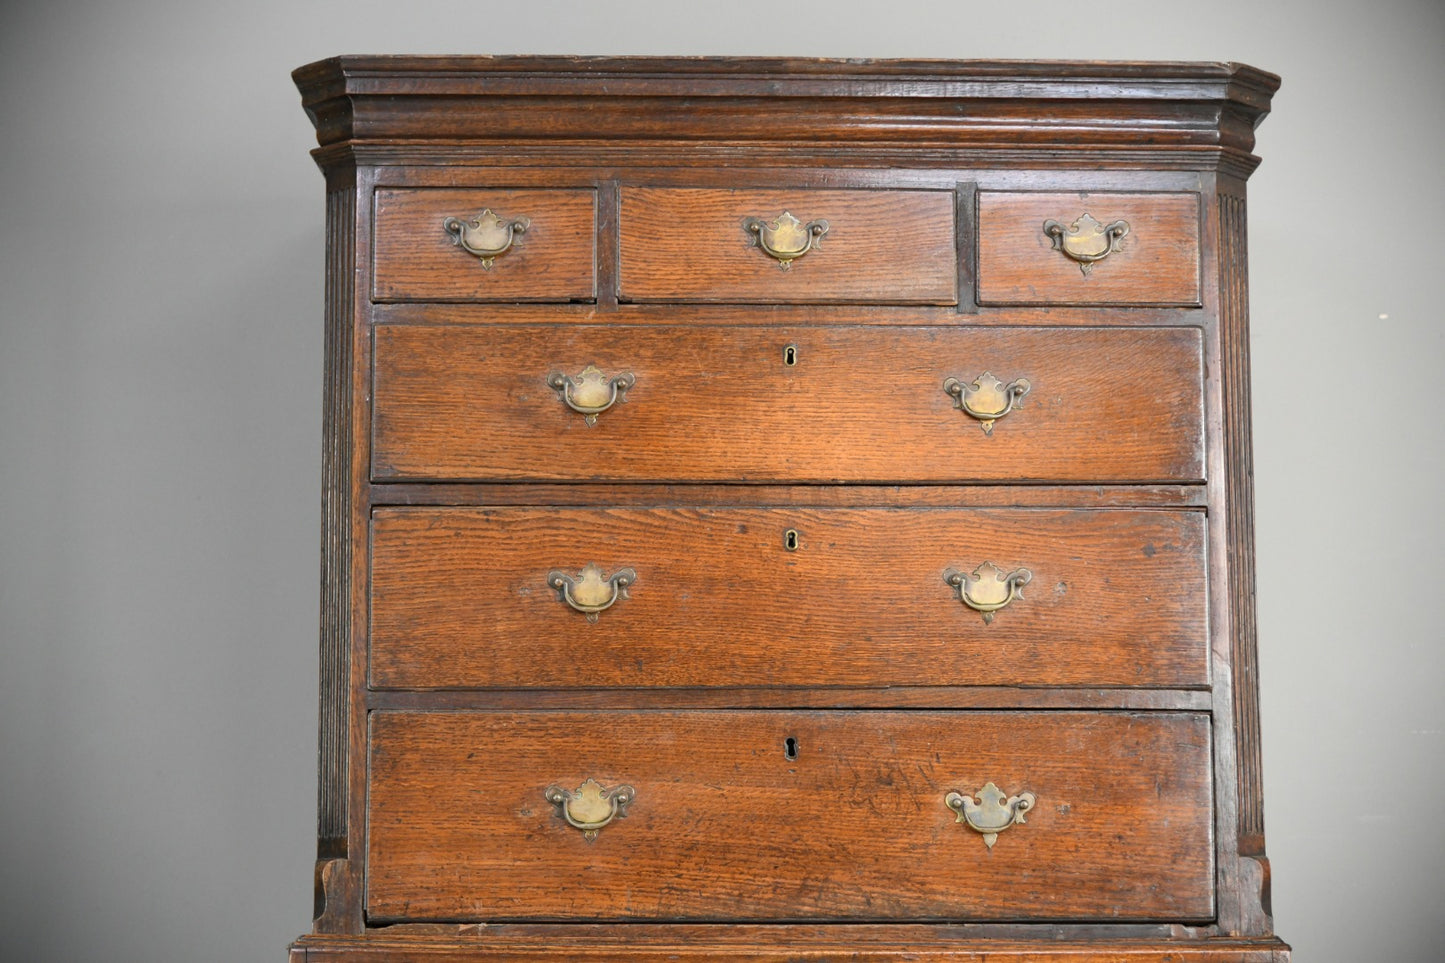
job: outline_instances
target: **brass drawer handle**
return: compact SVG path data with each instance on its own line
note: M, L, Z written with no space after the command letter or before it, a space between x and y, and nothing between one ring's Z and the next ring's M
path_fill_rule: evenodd
M944 801L947 808L956 813L956 822L965 823L972 829L980 833L987 847L992 850L999 834L1013 825L1025 823L1024 814L1035 807L1036 797L1032 792L1022 792L1017 795L1008 797L990 780L979 792L977 802L972 796L950 791Z
M550 571L547 577L548 585L558 592L558 598L573 609L586 615L588 622L597 623L599 613L609 608L620 599L628 599L627 587L635 583L637 576L633 568L621 568L609 578L596 563L588 563L575 578L560 570Z
M635 797L635 791L631 786L621 785L606 789L589 777L576 791L569 791L555 784L547 788L544 793L545 798L558 808L559 813L569 825L582 831L584 838L589 842L595 840L600 830L612 822L614 818L625 817L625 808Z
M981 613L985 624L993 622L994 614L1015 599L1022 599L1021 588L1032 580L1032 572L1026 568L1019 568L1011 572L1005 573L990 561L984 561L970 576L959 570L949 569L944 572L944 581L957 589L960 600L966 606Z
M587 426L594 425L599 414L609 409L618 401L626 402L626 391L635 385L636 379L632 373L625 372L609 378L594 365L589 364L579 375L570 377L560 372L549 373L546 383L556 391L569 408L583 415Z
M512 245L516 235L524 233L531 224L528 217L517 217L504 220L488 208L483 210L470 223L456 217L444 218L443 227L453 238L453 243L479 259L483 269L490 270L496 257L506 252Z
M1054 248L1079 264L1082 273L1087 277L1094 263L1102 260L1118 249L1118 242L1130 232L1130 226L1125 220L1117 220L1107 225L1102 224L1086 212L1067 227L1061 222L1049 219L1044 222L1042 231L1052 239Z
M1025 378L1019 378L1005 384L986 371L971 383L966 383L957 378L949 377L943 383L943 390L955 399L955 407L979 421L985 434L991 434L994 423L1022 405L1022 399L1031 389L1031 382Z
M821 238L831 229L826 219L815 219L804 224L786 210L771 222L759 217L746 217L743 222L744 230L753 236L753 243L766 254L778 261L779 268L785 271L789 270L793 261L820 247Z

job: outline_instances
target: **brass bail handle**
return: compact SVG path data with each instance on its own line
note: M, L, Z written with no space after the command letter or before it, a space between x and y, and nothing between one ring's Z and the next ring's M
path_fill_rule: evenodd
M963 823L982 835L987 848L992 849L1000 833L1014 825L1025 824L1025 814L1036 806L1036 796L1026 791L1009 797L990 780L978 793L978 798L954 791L945 796L944 805L956 814L956 823Z
M1006 384L986 371L971 383L965 382L958 378L950 377L943 382L943 391L955 399L955 407L980 422L981 427L986 435L991 435L994 423L1016 409L1023 407L1022 401L1031 389L1031 382L1025 378L1018 378Z
M944 581L956 589L961 602L970 609L981 613L985 624L991 624L996 613L1016 599L1023 599L1021 588L1030 582L1033 576L1030 570L1022 567L1006 573L990 561L985 561L969 575L951 568L944 571Z
M1043 223L1043 232L1052 239L1054 249L1058 250L1077 263L1085 276L1089 275L1094 263L1101 261L1118 250L1118 242L1130 232L1130 225L1122 219L1104 225L1085 212L1069 226L1050 218Z
M626 391L635 385L637 378L630 372L624 372L608 378L605 373L594 365L590 364L574 377L560 372L553 372L548 375L546 381L549 387L553 388L568 407L584 416L585 423L589 426L594 425L599 414L606 411L619 401L626 402Z
M637 574L633 568L621 568L609 577L596 563L588 563L576 577L559 570L549 572L547 578L548 585L558 593L558 599L574 610L584 614L590 623L596 623L600 613L611 607L618 601L629 598L627 588L637 582Z
M453 216L445 218L443 222L444 229L453 239L453 243L478 258L483 269L490 270L496 257L510 249L517 235L524 233L530 227L530 219L526 217L502 218L487 207L469 222Z
M742 228L751 236L752 243L766 254L776 260L780 269L785 271L790 270L793 261L802 257L812 250L820 248L822 238L831 228L826 219L816 219L804 223L786 210L771 221L758 217L745 217Z
M635 791L631 786L623 785L606 788L589 777L577 790L567 790L556 784L549 786L544 792L544 797L555 806L567 824L581 831L588 842L595 840L600 830L610 824L615 818L624 817L626 808L635 798Z

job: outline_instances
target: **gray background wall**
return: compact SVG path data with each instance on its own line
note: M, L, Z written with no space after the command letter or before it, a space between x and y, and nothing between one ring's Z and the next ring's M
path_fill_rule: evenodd
M1250 184L1265 779L1277 927L1308 963L1441 960L1445 863L1445 708L1442 704L1442 410L1435 391L1445 356L1438 297L1445 215L1445 8L1438 0L994 3L837 0L832 3L465 2L11 2L0 10L0 924L0 958L40 961L273 961L309 923L314 793L323 186L306 153L314 142L287 73L301 63L342 52L488 52L1243 60L1282 74L1286 82L1259 134L1264 164Z

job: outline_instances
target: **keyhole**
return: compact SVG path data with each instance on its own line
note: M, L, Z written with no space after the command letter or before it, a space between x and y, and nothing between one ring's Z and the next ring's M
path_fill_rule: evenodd
M795 366L797 363L798 349L795 344L788 344L784 350L784 363L788 366Z
M799 533L795 530L790 528L785 531L784 536L784 546L787 551L796 551L799 546Z
M796 760L798 753L798 745L796 737L787 737L785 740L785 754L787 759L792 760Z

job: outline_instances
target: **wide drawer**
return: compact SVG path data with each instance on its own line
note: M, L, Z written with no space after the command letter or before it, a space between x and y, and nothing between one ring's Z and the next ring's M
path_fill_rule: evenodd
M1208 684L1204 517L1196 511L1067 510L676 508L511 508L377 508L372 519L371 683L378 688L1007 685L1028 686L1196 686Z
M592 189L382 189L375 192L374 263L373 296L376 301L588 301L596 298L594 281L596 196Z
M1209 716L1194 713L701 711L376 712L370 714L366 907L370 920L1087 920L1204 921L1213 915L1212 803Z
M1103 329L658 326L545 325L541 326L381 325L375 329L372 475L377 480L555 480L822 482L1197 482L1204 477L1204 436L1201 336L1194 328Z
M831 302L951 304L957 303L958 263L953 191L771 190L637 188L621 189L619 298L626 301Z
M984 191L978 194L978 300L985 305L1196 305L1200 304L1199 195L1190 193L1016 193Z

